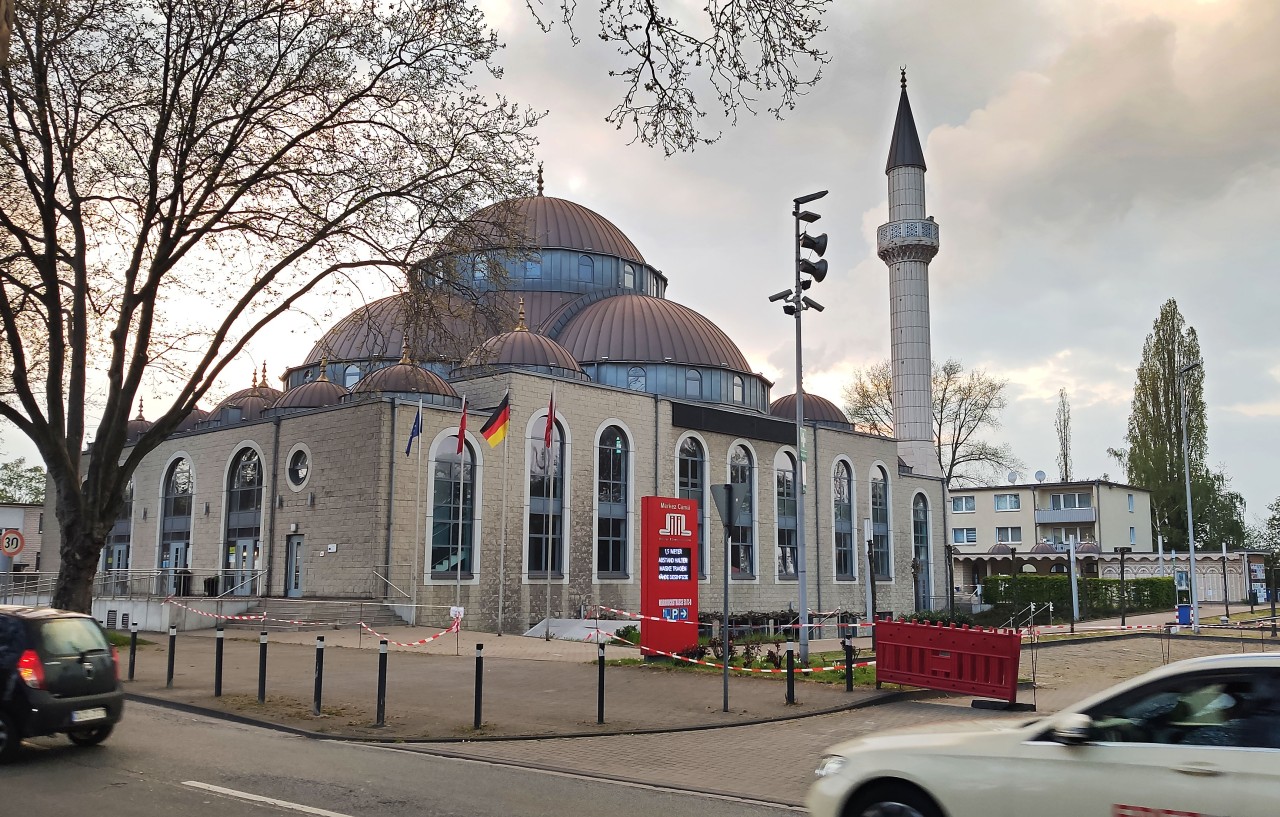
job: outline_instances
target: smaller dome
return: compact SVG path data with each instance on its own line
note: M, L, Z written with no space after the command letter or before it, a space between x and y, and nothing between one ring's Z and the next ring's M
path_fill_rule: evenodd
M178 426L175 430L175 434L192 430L200 423L204 422L208 418L209 414L196 406L190 413Z
M1101 551L1099 545L1094 542L1083 542L1078 544L1075 549L1077 555L1100 555Z
M804 421L836 427L846 430L853 430L853 425L845 414L835 403L821 396L805 392L804 397ZM794 420L796 398L793 393L774 400L770 406L770 414L777 417Z
M439 376L413 363L410 359L407 344L402 353L402 358L397 364L377 370L367 375L357 382L351 390L351 395L370 395L376 393L388 393L434 395L457 398L457 392Z
M262 379L260 384L256 372L251 387L235 392L222 400L209 415L210 421L215 424L242 421L251 421L259 419L263 416L263 412L269 408L282 396L282 392L267 385L266 362L262 368Z
M997 555L1010 555L1011 551L1008 545L1001 543L997 543L988 550L988 554Z
M137 417L127 423L126 428L126 438L127 442L134 442L140 438L144 433L152 427L153 423L144 419L142 411L142 403L140 399Z
M289 389L273 404L272 409L278 411L292 411L323 407L337 404L349 393L347 389L329 380L323 375L318 379Z
M1029 552L1035 554L1054 554L1058 552L1054 545L1048 542L1039 542L1031 548Z
M528 331L525 322L524 301L522 297L519 308L519 319L516 329L491 337L470 353L454 373L460 375L470 374L472 369L496 368L520 368L585 380L587 376L572 355L561 345L547 336Z

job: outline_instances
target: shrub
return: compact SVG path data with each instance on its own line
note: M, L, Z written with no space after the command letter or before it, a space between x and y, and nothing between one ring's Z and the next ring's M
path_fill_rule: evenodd
M627 625L618 629L614 635L632 644L638 644L640 639L640 634L639 627L635 625Z

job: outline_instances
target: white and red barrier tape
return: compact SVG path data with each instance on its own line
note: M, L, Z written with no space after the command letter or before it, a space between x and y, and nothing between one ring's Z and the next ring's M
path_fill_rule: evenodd
M255 615L225 615L205 612L176 601L171 597L165 599L165 603L178 607L201 616L223 620L234 620L257 621L261 622L267 620L265 614Z
M710 627L710 624L704 624L694 620L672 621L659 617L644 615L601 605L597 605L595 609L622 616L634 620L647 620L670 623L686 623L701 626ZM841 626L851 626L853 625L825 624L814 622L807 625L811 628ZM800 624L776 624L774 629L797 628L804 626ZM839 610L828 613L811 613L811 615L826 617L837 615Z
M642 646L642 652L648 654L659 655L692 664L723 669L725 664L697 659L693 659L673 653ZM764 674L786 674L787 670L783 668L764 668L738 667L730 665L730 671ZM800 673L809 673L827 671L838 671L847 668L842 664L822 667L796 667L793 672ZM871 666L877 663L873 660L853 664L853 668ZM631 643L607 631L597 630L602 634L626 643Z
M391 639L387 636L378 632L363 622L359 622L359 626L364 630L375 636L381 640L387 640L389 644L402 647L410 647L423 646L432 642L450 633L455 633L459 631L461 623L461 618L454 618L450 627L432 636L412 642L400 642Z

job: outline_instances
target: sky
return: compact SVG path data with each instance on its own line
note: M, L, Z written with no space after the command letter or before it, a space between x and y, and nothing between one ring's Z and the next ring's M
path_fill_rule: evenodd
M941 250L930 267L933 354L1008 380L1009 406L991 440L1007 442L1026 465L1025 482L1039 469L1057 478L1055 417L1060 387L1069 392L1074 478L1123 477L1106 448L1123 445L1136 366L1161 304L1173 297L1200 340L1204 362L1210 465L1224 465L1255 517L1280 493L1273 454L1280 450L1280 278L1274 272L1280 241L1280 4L1269 0L1044 1L834 0L817 45L831 55L821 83L782 119L745 116L715 144L669 158L603 121L624 90L607 72L620 59L591 34L593 4L579 4L577 48L561 25L541 34L521 0L485 0L481 4L507 47L498 56L506 74L488 87L549 114L537 130L548 195L576 201L614 222L669 279L668 297L705 314L732 337L755 368L775 382L774 398L794 391L794 325L768 297L792 284L792 198L826 188L830 195L808 207L823 215L812 231L829 233L829 276L808 293L828 308L804 316L805 389L838 402L854 371L888 357L888 270L875 254L874 228L888 220L885 162L899 92L898 67L906 65L911 102L926 156L928 211L941 226ZM225 393L249 385L250 371L267 359L273 374L301 361L321 332L312 321L284 323L254 342L225 378ZM4 446L7 455L31 454L10 432ZM675 0L671 8L697 10L703 3Z

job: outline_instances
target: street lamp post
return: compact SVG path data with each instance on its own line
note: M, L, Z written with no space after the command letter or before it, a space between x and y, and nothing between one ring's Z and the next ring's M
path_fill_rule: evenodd
M1016 558L1017 552L1016 547L1010 546L1009 549L1011 561L1009 589L1014 598L1014 604L1018 603L1016 578L1017 576L1017 565Z
M826 252L827 234L812 236L801 230L801 223L810 224L820 219L820 215L800 208L805 204L823 198L829 192L824 190L793 199L794 239L794 289L770 295L769 302L784 301L783 311L795 319L796 386L795 397L796 452L798 457L796 479L796 572L800 621L799 634L799 650L801 663L807 666L809 647L807 588L807 562L805 540L804 460L805 456L803 434L804 411L802 325L802 312L810 308L822 312L825 307L803 294L815 281L820 283L827 274L828 262L820 257ZM801 258L802 250L810 250L820 258L816 262Z
M1127 605L1126 580L1126 555L1132 551L1132 547L1117 547L1116 551L1120 556L1120 594L1121 626L1126 626Z
M1230 619L1229 595L1228 576L1228 562L1227 543L1225 537L1222 542L1222 574L1224 593L1224 614L1225 618Z
M1181 410L1181 439L1183 451L1189 548L1190 594L1193 633L1200 634L1199 616L1199 598L1196 590L1195 537L1192 501L1187 425L1189 418L1189 404L1186 380L1189 373L1202 365L1201 361L1194 361L1181 367L1179 371Z

